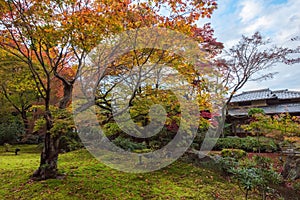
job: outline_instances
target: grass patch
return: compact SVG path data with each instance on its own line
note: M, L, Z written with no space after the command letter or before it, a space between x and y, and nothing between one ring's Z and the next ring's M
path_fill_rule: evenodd
M31 181L29 177L38 166L39 162L39 152L37 146L33 145L20 145L20 155L14 155L14 152L4 152L4 148L0 146L0 180L2 184L0 191L0 199L73 199L174 199L243 199L243 194L239 189L237 185L228 181L217 173L206 168L202 168L178 161L169 166L157 171L151 173L137 174L123 173L110 168L98 161L84 149L79 150L60 155L59 158L59 171L68 175L62 180L55 179L36 182Z

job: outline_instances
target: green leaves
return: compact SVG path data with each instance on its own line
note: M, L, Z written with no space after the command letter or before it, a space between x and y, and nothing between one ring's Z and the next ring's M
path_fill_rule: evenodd
M65 109L59 109L53 106L51 108L52 118L53 116L53 126L50 131L52 137L58 137L66 134L75 130L75 126L73 121L72 114L69 110ZM41 117L35 121L34 131L45 131L46 121L44 118L45 117Z
M251 160L243 160L239 162L238 162L236 166L230 168L228 171L233 174L233 178L238 182L242 189L246 191L246 200L249 191L257 189L262 193L263 197L263 199L265 199L266 193L270 188L269 186L272 184L277 184L281 182L282 178L278 172L276 172L271 163L270 159L258 156L254 156Z
M18 139L20 139L25 132L24 127L21 122L17 117L12 117L7 121L2 121L2 123L0 123L0 145L7 142L8 143L13 143L18 141Z
M248 116L252 116L251 117L255 115L256 114L264 114L264 110L261 108L251 108L248 112Z
M252 119L249 124L243 125L242 126L243 129L249 131L254 134L262 134L264 135L275 130L276 130L282 133L282 135L287 136L296 136L300 134L300 127L298 121L299 120L297 117L293 117L289 114L288 113L284 113L277 115L272 116L268 115L265 115L258 110L254 110L250 113L252 113Z

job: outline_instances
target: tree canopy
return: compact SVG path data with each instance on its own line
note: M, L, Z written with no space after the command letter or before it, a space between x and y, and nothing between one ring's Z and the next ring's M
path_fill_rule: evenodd
M137 1L103 1L97 0L93 1L87 0L82 1L74 0L63 1L53 0L9 0L0 2L0 46L3 51L10 54L11 58L20 62L13 65L16 70L20 66L27 72L30 83L34 85L33 90L42 100L43 104L45 128L44 141L44 148L42 152L40 166L34 174L35 178L44 179L57 176L57 163L59 138L64 132L55 125L57 109L61 109L61 113L66 113L71 100L74 85L80 74L81 69L85 64L87 56L99 43L106 43L112 36L125 31L139 29L145 27L161 27L180 32L198 42L199 48L207 53L212 57L218 53L223 46L213 36L213 31L209 24L199 27L195 24L199 18L210 17L217 6L216 1L196 1L192 0L182 1L159 0ZM105 85L105 81L112 80L108 77L119 76L127 73L136 66L141 67L148 58L152 59L152 63L166 62L172 67L176 66L179 71L183 72L194 85L205 86L201 79L202 74L198 74L178 55L164 52L160 50L143 49L138 51L132 51L117 60L104 71L101 84ZM109 104L106 98L110 96L106 93L98 96L100 107L109 109ZM70 120L68 115L62 114L59 122ZM133 98L141 88L136 86L133 91ZM52 110L52 106L57 107ZM52 133L55 128L55 134ZM63 86L62 90L58 89Z

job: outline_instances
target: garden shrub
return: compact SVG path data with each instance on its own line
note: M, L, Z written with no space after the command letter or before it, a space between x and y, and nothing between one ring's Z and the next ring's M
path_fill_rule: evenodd
M215 147L214 145L213 150L217 150L219 151L223 149L231 149L229 148L236 149L241 149L247 152L253 152L257 151L260 146L261 152L275 152L279 150L279 146L272 139L268 138L261 138L260 145L258 142L256 138L248 136L248 137L243 138L235 137L226 138L222 138L216 139L218 138L213 138L207 139L206 143L215 143L216 141Z
M15 143L19 142L20 139L25 132L24 127L22 123L18 118L14 117L13 117L4 123L0 123L0 145L4 144L5 143L15 144Z
M261 108L251 108L248 112L248 116L253 116L257 114L265 114L264 110Z
M282 180L281 175L274 169L272 164L271 159L259 156L255 156L250 160L248 159L242 160L235 166L228 171L233 174L233 178L237 181L241 189L245 190L245 196L247 200L249 191L256 189L262 193L262 199L266 199L268 192L272 191L271 184L279 184Z
M258 169L256 168L247 168L241 167L243 168L237 167L239 168L233 168L231 169L231 173L234 174L233 178L237 180L240 187L242 189L245 191L245 199L247 200L248 198L249 191L250 191L256 188L260 181L261 183L261 178L259 175Z
M43 140L43 135L33 133L31 134L25 134L27 135L23 137L20 143L29 144L38 144L42 142Z
M107 123L103 126L103 130L106 136L109 137L115 135L117 135L123 132L120 128L117 123L113 122L109 122L111 123Z
M66 152L73 151L79 149L83 147L83 145L77 133L76 132L74 133L70 132L60 137L59 145L59 149L62 151Z
M225 148L229 148L240 149L241 147L241 140L240 138L236 138L232 137L233 138L219 138L214 148L217 150L221 150Z
M259 146L259 144L256 138L252 137L248 137L244 138L241 138L241 149L242 149L248 152L253 152L257 151L257 150Z
M298 192L300 193L300 179L299 181L295 181L292 186L293 186L293 189Z
M264 152L275 152L279 150L280 149L278 144L276 144L274 140L265 140L261 141L261 151Z
M146 145L143 143L138 143L134 142L127 138L119 137L112 141L115 145L116 145L125 150L129 150L131 151L138 150L147 149Z
M233 157L221 157L221 159L220 159L216 162L218 166L219 166L223 173L227 174L225 175L229 175L231 174L231 170L232 168L236 168L238 165L238 161Z
M240 149L223 149L221 152L222 157L232 157L236 159L240 159L246 156L247 155L245 151Z

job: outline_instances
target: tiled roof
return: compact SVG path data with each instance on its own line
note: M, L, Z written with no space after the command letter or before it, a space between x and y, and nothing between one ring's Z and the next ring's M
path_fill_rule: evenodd
M300 92L298 91L289 91L286 89L287 90L283 90L273 91L273 92L278 98L279 99L287 99L300 98Z
M240 94L233 96L232 100L229 102L241 102L258 100L271 99L289 99L300 98L300 92L298 91L294 91L282 90L272 91L269 89L260 89L262 90L257 90L244 92Z
M270 114L287 113L285 112L292 113L300 113L300 103L292 103L288 104L272 105L269 106L259 107L263 109L266 114ZM249 112L250 108L240 108L238 109L229 109L228 114L232 116L243 115L248 115L248 110Z

